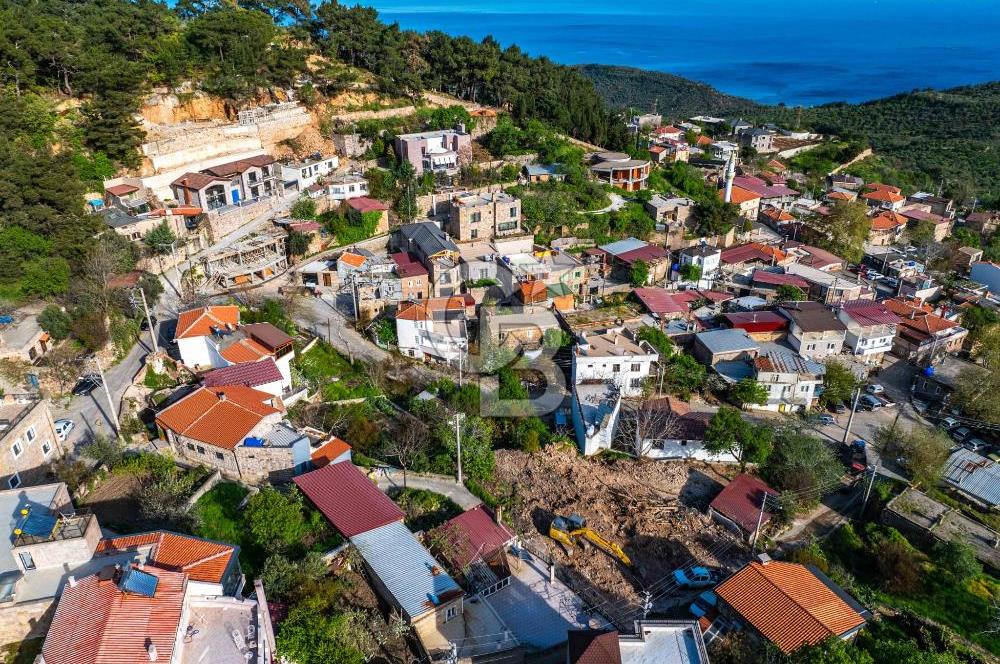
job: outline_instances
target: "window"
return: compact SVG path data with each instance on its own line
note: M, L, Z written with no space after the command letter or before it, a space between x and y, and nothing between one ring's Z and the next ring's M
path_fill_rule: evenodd
M220 452L215 452L215 458L218 460L223 460L224 458L224 454Z
M15 472L8 480L8 485L10 489L15 489L21 485L21 481L17 472Z
M191 443L187 443L186 446L189 450L193 451L195 450L195 446Z
M470 214L470 223L477 223L481 221L482 216L481 212L474 212Z
M633 363L631 366L631 371L634 372L640 372L643 366L639 363Z
M26 438L29 443L35 439L37 435L35 427L31 425L26 431Z
M478 230L476 229L472 229L470 235L471 239L477 239L478 237Z
M22 567L25 571L35 569L36 566L30 553L28 552L20 552L19 556Z
M14 458L18 458L22 454L23 450L22 443L20 439L19 439L13 443L11 447L11 451Z
M621 371L621 364L615 364L613 365L612 366L612 371L616 373Z
M449 606L446 610L445 617L445 621L453 619L457 614L457 606Z
M198 453L203 454L205 453L205 448L202 446L197 446L197 448L196 448Z
M51 442L49 440L45 440L42 444L41 449L42 447L43 455L46 457L50 455L52 450Z
M510 217L515 219L518 215L518 210L516 206L510 208Z
M632 378L630 382L630 386L633 388L637 388L640 387L641 383L641 379L639 378Z

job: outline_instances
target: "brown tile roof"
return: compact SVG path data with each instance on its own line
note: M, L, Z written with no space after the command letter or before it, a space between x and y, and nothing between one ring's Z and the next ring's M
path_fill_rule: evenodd
M853 196L845 192L834 191L827 194L827 198L833 200L839 200L848 201L855 200Z
M212 334L211 327L224 328L228 325L234 328L239 325L240 317L239 307L233 305L222 305L216 306L202 307L181 312L178 316L175 337L177 339L207 336Z
M396 318L398 319L415 321L420 320L428 320L434 311L463 311L468 305L466 299L463 295L434 298L415 302L400 303Z
M871 226L872 230L881 231L889 231L906 225L907 221L903 215L892 211L885 211L872 218L872 222Z
M207 387L216 387L230 385L244 385L248 387L256 387L270 383L283 381L283 377L273 358L269 357L259 361L245 362L209 371L202 376L202 384Z
M95 550L98 555L111 555L123 552L136 550L147 547L152 547L149 558L151 564L163 569L187 573L192 580L214 583L221 583L229 565L238 551L237 547L223 543L166 531L155 531L149 533L102 539Z
M137 664L149 662L148 644L155 645L159 661L169 662L173 660L175 642L180 625L187 580L186 574L149 567L142 570L158 578L154 597L123 592L113 579L102 580L95 574L66 586L61 596L41 653L47 664Z
M817 643L831 637L839 637L864 625L866 619L853 608L811 570L803 565L778 561L765 563L751 562L716 588L716 594L761 634L787 654L804 645Z
M115 196L121 196L140 190L136 185L124 184L115 185L107 188L106 192Z
M275 163L275 158L269 155L258 155L253 157L238 160L203 169L203 172L212 175L226 177L245 172L247 170L252 167L263 167Z
M268 415L283 412L271 405L272 395L241 385L230 385L221 387L201 387L156 414L156 424L177 434L224 449L232 450Z
M271 352L268 348L251 338L245 338L237 341L220 351L220 355L228 361L234 364L238 364L248 362L256 362L270 356Z
M194 191L198 191L214 183L228 181L228 179L223 177L219 177L202 173L186 173L176 179L170 184L173 186L182 187Z
M271 323L267 322L247 324L242 328L255 340L272 351L276 351L293 343L294 339L286 333Z
M568 664L621 664L622 660L617 630L597 630L587 629L585 630L568 630Z
M376 199L368 197L357 197L346 201L347 205L358 212L363 213L373 211L387 211L390 207L388 204Z

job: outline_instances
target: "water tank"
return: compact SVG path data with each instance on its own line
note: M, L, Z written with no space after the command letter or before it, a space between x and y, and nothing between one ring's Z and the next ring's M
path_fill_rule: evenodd
M933 377L935 374L935 370L933 366L927 366L923 371L923 375L926 377Z

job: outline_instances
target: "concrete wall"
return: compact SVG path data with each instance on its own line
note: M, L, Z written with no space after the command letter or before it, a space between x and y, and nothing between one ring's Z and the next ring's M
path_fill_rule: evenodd
M47 598L29 602L13 604L0 607L0 646L22 641L26 639L44 636L54 614L56 605L56 598Z
M502 190L517 184L516 182L508 182L506 183L494 184L476 188L463 189L459 192L428 194L416 197L417 211L417 218L434 216L434 203L437 202L437 215L442 216L446 216L449 214L450 202L453 193L490 193Z
M212 234L216 241L237 230L246 223L263 214L275 208L279 205L281 198L274 196L261 199L253 203L230 209L222 214L210 213L208 217Z

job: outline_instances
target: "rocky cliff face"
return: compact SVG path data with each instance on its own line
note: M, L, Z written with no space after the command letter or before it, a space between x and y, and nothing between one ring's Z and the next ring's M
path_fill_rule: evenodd
M145 121L154 124L173 124L187 121L232 120L236 118L237 109L224 100L201 92L179 94L167 93L155 93L146 98L140 112Z

